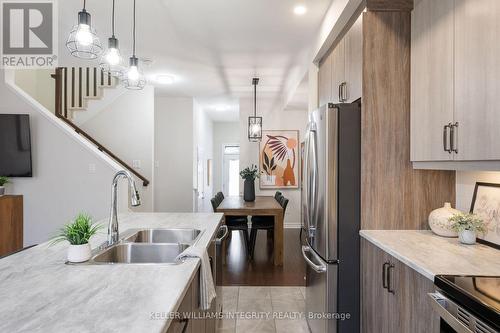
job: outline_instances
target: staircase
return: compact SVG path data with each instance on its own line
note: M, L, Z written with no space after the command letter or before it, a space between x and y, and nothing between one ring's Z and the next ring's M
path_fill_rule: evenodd
M98 148L102 152L106 154L133 174L143 182L143 186L148 186L150 181L96 140L89 134L79 127L74 120L77 113L87 111L89 101L103 99L103 91L106 89L115 88L118 84L118 80L110 75L99 69L94 67L57 67L52 77L55 81L55 115L64 122L70 126L80 135L84 137Z

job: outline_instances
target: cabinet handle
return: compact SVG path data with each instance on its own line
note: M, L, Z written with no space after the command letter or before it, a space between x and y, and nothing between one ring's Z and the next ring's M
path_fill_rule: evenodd
M387 289L389 293L395 294L395 292L392 285L392 277L391 279L392 274L391 273L395 267L394 264L390 264L387 270L387 285L388 285Z
M387 269L390 264L388 263L390 262L386 262L383 264L382 279L382 285L384 289L388 289L387 274Z
M342 102L342 84L339 84L338 89L338 96L339 102Z
M443 147L444 151L445 151L451 154L452 153L451 148L448 148L448 129L450 129L452 125L451 122L443 127Z
M458 134L458 122L453 123L455 124L450 124L450 151L453 152L458 153L458 149L459 148L455 147L455 139L456 131Z
M343 82L343 102L345 102L348 100L347 96L348 98L347 93L347 82Z

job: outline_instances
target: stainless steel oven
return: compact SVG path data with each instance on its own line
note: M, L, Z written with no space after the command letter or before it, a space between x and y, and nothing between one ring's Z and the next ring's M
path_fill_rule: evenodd
M440 316L440 332L447 333L500 333L500 277L470 276L451 276L439 275L435 277L436 292L429 294L434 311Z

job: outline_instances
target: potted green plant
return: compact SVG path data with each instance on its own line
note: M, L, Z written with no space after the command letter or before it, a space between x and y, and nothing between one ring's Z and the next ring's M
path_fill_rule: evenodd
M67 241L71 244L68 249L67 258L69 262L77 263L89 260L91 256L91 248L89 242L90 238L95 235L102 226L100 225L94 224L92 218L87 214L80 212L72 222L63 226L60 230L57 236L52 239L51 245L53 245L63 241Z
M250 202L255 201L255 179L259 177L259 173L258 168L256 165L252 164L251 167L247 167L239 172L242 179L244 179L244 196L243 196L245 201Z
M451 228L458 233L459 239L461 243L470 245L476 243L476 237L478 232L485 233L486 229L483 221L474 214L470 213L458 213L449 218L449 221L452 222Z
M4 176L0 176L0 196L4 195L5 193L5 184L9 183L9 178Z

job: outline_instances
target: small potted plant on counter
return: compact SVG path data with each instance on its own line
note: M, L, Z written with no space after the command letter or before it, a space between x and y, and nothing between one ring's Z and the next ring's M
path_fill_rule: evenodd
M451 228L458 233L459 239L461 243L471 245L476 243L476 237L478 232L485 233L486 229L483 221L474 214L468 213L458 213L449 218L449 221L452 222Z
M4 176L0 176L0 196L3 196L5 193L5 189L4 185L8 183L9 183L9 178Z
M76 263L84 262L90 259L91 255L91 248L89 242L90 238L95 235L102 226L93 223L92 219L88 214L80 213L71 223L67 224L61 228L59 234L52 240L51 245L53 245L63 241L68 241L70 244L68 251L67 258L69 262Z
M240 172L240 175L243 180L244 178L244 199L245 201L250 202L255 201L255 179L259 177L259 174L257 166L252 164L251 167L247 167Z

